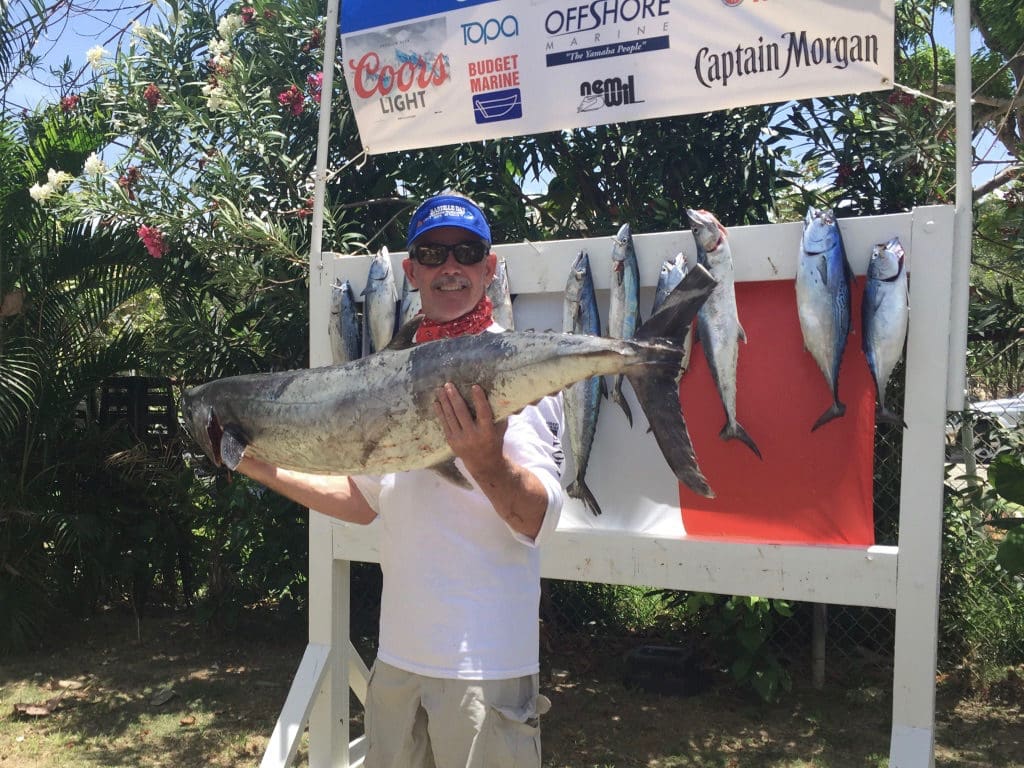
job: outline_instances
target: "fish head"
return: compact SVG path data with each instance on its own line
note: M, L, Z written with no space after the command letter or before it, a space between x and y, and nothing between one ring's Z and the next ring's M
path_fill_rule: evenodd
M633 245L630 225L627 223L622 225L613 239L612 260L619 263L612 266L615 270L621 271L622 267L622 263L633 249Z
M203 398L203 386L184 391L181 402L181 408L184 426L186 431L192 439L213 462L217 466L221 465L220 450L220 441L223 431L211 405Z
M885 244L877 244L873 247L867 273L868 279L884 281L892 280L898 276L903 268L904 262L904 251L898 239L894 238Z
M590 270L588 254L584 251L580 251L571 266L565 289L565 301L574 305L578 305L584 293Z
M335 316L340 313L342 304L344 299L345 289L345 284L338 280L336 280L332 287L330 307L330 314Z
M805 253L814 255L828 252L837 246L838 238L838 230L833 211L818 210L810 206L805 220L802 238L802 247Z
M724 242L726 235L726 231L711 211L687 209L687 215L698 250L698 255L716 250Z

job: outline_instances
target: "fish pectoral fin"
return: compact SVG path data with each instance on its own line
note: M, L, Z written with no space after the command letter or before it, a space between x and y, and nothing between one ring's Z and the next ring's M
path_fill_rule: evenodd
M747 337L743 328L741 324L737 323L737 330L738 340L744 343L747 343Z
M428 468L435 472L445 479L458 487L468 490L472 490L473 486L457 466L454 458L448 460L432 466Z
M220 453L223 464L230 470L236 470L243 456L244 450L250 441L241 429L233 424L224 427L220 443Z

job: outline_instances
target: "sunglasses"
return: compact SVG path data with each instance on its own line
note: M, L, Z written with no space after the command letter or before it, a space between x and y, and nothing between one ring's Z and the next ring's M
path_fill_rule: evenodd
M410 256L420 264L426 266L435 267L444 264L450 252L460 265L474 265L479 263L488 255L490 245L482 241L474 240L451 245L447 245L435 243L426 243L414 245L410 250Z

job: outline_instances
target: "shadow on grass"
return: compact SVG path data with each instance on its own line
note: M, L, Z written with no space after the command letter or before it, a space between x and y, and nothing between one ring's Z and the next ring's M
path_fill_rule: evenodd
M28 720L9 715L0 721L0 758L8 748L17 766L185 766L251 765L257 763L283 703L305 646L305 622L296 628L275 617L251 617L230 637L212 637L184 616L166 616L143 621L143 642L135 642L131 619L110 612L79 626L75 638L55 639L47 652L8 658L0 668L0 711L11 712L15 702L41 703L59 698L59 705L50 716Z

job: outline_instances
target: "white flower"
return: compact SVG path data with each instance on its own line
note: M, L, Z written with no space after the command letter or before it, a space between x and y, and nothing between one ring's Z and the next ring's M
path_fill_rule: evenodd
M211 111L224 110L232 106L229 100L227 99L225 90L221 86L212 85L208 83L202 87L202 92L207 98L207 106Z
M38 182L29 188L29 193L33 200L43 205L48 199L54 195L54 189L49 183L41 185Z
M86 53L87 62L91 65L93 69L99 69L102 65L102 58L109 53L100 45L96 45L89 49Z
M86 160L83 167L83 174L87 176L96 176L104 174L107 170L107 166L103 160L94 151Z
M238 30L244 25L240 14L226 14L218 24L218 32L221 38L225 40L230 40Z
M47 173L48 182L47 186L51 187L54 192L61 192L70 182L74 180L74 176L66 172L60 171L50 168Z
M230 42L216 38L212 38L208 43L208 50L212 57L214 58L226 55L230 52L231 48Z
M148 27L135 20L132 24L131 31L131 35L140 40L145 40L148 32Z

